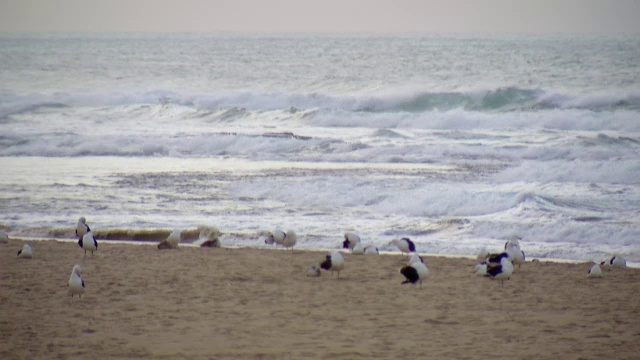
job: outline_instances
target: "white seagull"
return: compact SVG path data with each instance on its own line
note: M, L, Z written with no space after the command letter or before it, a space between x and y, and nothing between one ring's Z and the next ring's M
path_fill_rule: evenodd
M88 250L89 251L90 251L93 256L94 251L97 251L98 247L98 243L91 231L88 231L80 240L79 238L78 245L82 248L83 248L85 252L85 257Z
M9 239L8 234L6 232L2 231L0 231L0 243L8 243Z
M603 273L600 266L596 263L588 270L587 277L590 278L601 278L603 277Z
M487 271L488 275L493 279L501 280L501 288L505 279L509 279L513 272L513 265L507 253L503 253L497 256L500 258L500 264L495 266L488 266Z
M517 265L520 269L521 265L525 263L525 258L526 260L525 253L518 247L511 247L506 250L506 252L511 260L513 265Z
M406 265L410 265L417 262L424 263L424 259L416 253L414 252L415 253L411 253L408 257L408 264Z
M33 256L33 254L31 246L28 244L24 244L22 249L18 251L17 256L19 258L31 259Z
M395 239L390 242L389 245L395 245L403 254L406 253L414 252L416 251L415 244L408 238L402 238L400 239Z
M319 267L318 266L314 264L309 266L306 271L306 276L309 277L317 277L321 276L321 272Z
M345 263L344 259L341 254L337 251L332 251L330 255L326 255L326 259L320 264L320 268L325 269L323 270L331 271L332 277L334 272L337 272L339 279L340 271L344 270Z
M296 244L297 240L297 236L294 232L290 230L286 233L280 229L277 229L272 232L267 232L267 239L264 240L266 244L270 245L275 243L276 247L280 245L286 248L292 248Z
M86 221L85 217L80 217L78 220L75 231L75 233L79 240L81 240L85 234L91 231L91 230L87 224L86 225Z
M364 253L366 255L379 255L379 249L373 245L372 244L365 246Z
M177 248L180 242L181 238L181 229L174 229L166 239L162 241L157 245L158 249L173 249Z
M84 293L85 289L85 285L83 280L81 277L81 266L76 264L73 268L68 283L68 292L72 297L77 294L80 298Z
M344 234L343 248L346 249L351 249L353 250L356 245L362 242L360 238L357 234L350 232Z
M514 236L514 237L506 242L505 245L504 249L507 250L510 248L516 248L514 247L520 248L520 240L522 240L523 239L517 236Z
M488 266L486 261L484 261L476 265L473 273L478 276L489 276L489 274L487 272Z
M286 249L291 248L293 251L293 247L296 245L297 241L297 237L296 233L292 230L288 230L285 234L285 236L282 242L282 246Z
M422 282L426 279L429 274L429 271L425 264L421 262L415 262L410 265L403 267L399 272L404 276L406 280L402 284L412 283L413 284L420 283L420 288L422 288Z
M626 267L626 261L624 257L617 255L615 255L605 263L608 265L614 267L622 267L622 268Z
M364 255L365 251L365 245L361 242L359 242L355 244L352 249L352 254L357 255ZM346 244L342 245L346 248L349 246Z
M371 244L367 245L361 242L359 242L353 247L352 252L352 254L357 255L375 255L379 254L378 248Z

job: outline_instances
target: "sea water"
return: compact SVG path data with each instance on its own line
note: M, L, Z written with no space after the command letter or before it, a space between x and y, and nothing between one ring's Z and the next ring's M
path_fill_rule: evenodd
M215 226L223 232L223 245L264 246L260 232L277 228L296 230L299 248L338 248L346 231L357 232L364 241L391 251L390 240L409 236L423 253L475 255L481 247L498 250L505 240L518 235L527 257L600 260L615 253L640 263L640 38L623 36L391 35L88 34L17 35L0 36L0 227L15 235L48 237L54 229L73 229L80 215L95 229L164 229Z

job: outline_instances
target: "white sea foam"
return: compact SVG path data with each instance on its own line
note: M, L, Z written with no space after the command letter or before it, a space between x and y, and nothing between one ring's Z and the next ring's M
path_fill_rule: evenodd
M68 220L89 214L98 228L159 228L213 224L225 234L224 244L260 246L255 233L275 226L300 229L299 248L339 248L343 232L355 230L368 242L383 248L393 237L410 236L422 252L474 255L481 246L500 248L506 235L518 233L526 244L528 257L598 260L616 252L633 261L640 261L639 181L640 165L640 73L636 70L640 40L631 38L521 37L286 37L278 38L189 35L120 35L0 36L0 165L6 170L0 180L0 224L15 232L39 237L75 225Z

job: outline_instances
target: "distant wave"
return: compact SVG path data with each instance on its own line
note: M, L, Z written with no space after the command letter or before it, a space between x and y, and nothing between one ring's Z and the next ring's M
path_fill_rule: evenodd
M600 90L596 92L577 94L562 93L550 90L513 87L504 87L490 90L461 92L403 91L401 90L369 95L333 94L319 92L299 93L287 93L283 92L263 93L242 92L236 93L183 93L171 91L157 91L135 94L119 93L67 94L63 93L19 95L6 91L0 92L0 118L36 111L43 107L72 107L77 106L100 107L109 106L113 107L140 104L178 105L211 111L225 110L224 115L220 115L221 119L230 119L244 114L245 110L258 111L283 110L294 112L307 109L332 109L352 112L393 113L418 113L459 109L480 112L504 112L561 109L579 109L595 111L608 111L625 110L640 111L640 88Z

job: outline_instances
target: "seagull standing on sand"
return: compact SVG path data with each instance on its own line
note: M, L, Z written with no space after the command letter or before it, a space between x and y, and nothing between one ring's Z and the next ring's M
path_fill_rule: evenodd
M501 280L501 287L503 287L503 283L505 279L509 279L513 272L513 265L509 257L506 253L503 253L497 256L500 258L500 264L495 266L488 266L487 271L488 275L493 279Z
M297 237L296 233L292 230L288 230L282 242L282 246L286 249L291 248L293 251L293 247L296 245L297 241Z
M484 261L476 265L473 273L478 276L489 276L489 274L487 272L488 266L486 261Z
M506 250L507 254L508 252L509 257L512 261L513 265L517 265L520 269L521 265L525 263L525 258L526 260L525 253L518 247L512 247Z
M422 288L422 282L426 279L429 274L429 271L425 264L421 262L415 262L410 265L403 267L399 272L404 276L406 280L402 284L412 283L413 284L420 283L420 288Z
M85 257L88 250L89 251L90 251L93 256L94 251L97 251L98 247L98 243L91 231L89 231L78 241L78 245L82 248L83 248L85 252Z
M390 242L389 245L395 245L404 255L404 253L408 253L415 252L416 250L415 244L408 238L403 238L399 239L395 239Z
M18 251L17 256L19 258L31 259L33 256L33 254L31 246L28 244L24 244L22 249Z
M174 229L169 236L158 244L158 249L173 249L177 248L179 243L181 239L181 229Z
M590 268L587 274L587 277L590 278L601 278L603 277L603 273L600 266L596 263Z
M357 255L375 255L379 254L378 248L371 244L367 245L361 242L359 242L353 247L352 252L352 254Z
M297 237L294 231L287 240L288 234L280 229L277 229L272 232L267 232L268 236L265 240L266 244L270 245L275 243L276 247L279 245L285 247L285 242L286 240L288 245L292 245L287 247L293 247L297 241ZM290 229L289 232L293 232Z
M607 261L607 265L614 267L622 267L622 268L626 267L626 260L622 257L618 255L614 255L612 258Z
M85 217L80 217L78 221L76 226L75 233L79 240L81 240L85 234L91 231L91 230L87 224L86 225L86 221Z
M369 245L367 245L364 249L364 254L367 255L379 255L379 249L373 245L371 244Z
M357 234L350 232L344 234L343 248L346 249L351 249L353 250L357 244L361 243L361 239L360 238Z
M8 243L9 239L8 234L6 232L2 231L0 231L0 243Z
M75 265L72 270L71 275L68 282L68 292L72 297L77 294L80 299L85 290L85 286L84 282L81 277L81 269L80 265Z
M320 268L325 269L323 270L331 271L332 277L334 272L337 272L339 279L340 271L344 270L345 263L344 259L341 254L337 251L332 251L330 255L326 255L326 259L320 264Z
M416 253L414 252L415 253L410 253L412 254L408 256L408 264L406 265L410 265L417 262L424 263L424 259Z
M314 265L309 266L306 271L306 276L309 277L317 277L321 276L321 272L319 267L318 266L314 264Z

